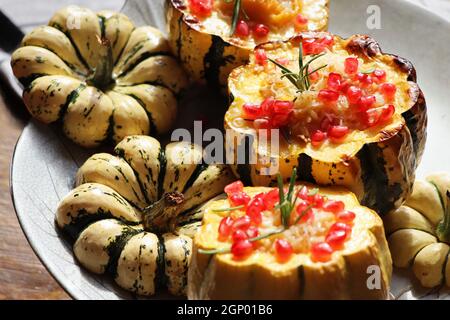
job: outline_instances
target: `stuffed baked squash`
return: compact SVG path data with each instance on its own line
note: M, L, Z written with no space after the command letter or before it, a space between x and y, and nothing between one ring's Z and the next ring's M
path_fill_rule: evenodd
M450 265L449 261L450 245L450 177L449 173L436 173L428 176L425 181L416 179L412 193L403 206L386 216L384 220L390 248L395 266L400 268L411 267L416 277L424 287L434 287L444 284L450 287Z
M301 30L322 31L327 30L328 20L328 0L268 0L264 1L258 0L168 0L167 18L169 29L169 41L173 51L178 57L192 79L201 83L205 83L225 89L227 84L227 78L232 69L241 65L248 61L249 55L256 45L269 41L287 40Z
M116 283L123 288L142 295L153 295L158 288L166 287L171 294L184 295L187 283L187 272L191 256L192 237L199 226L203 211L197 208L211 198L222 192L224 187L231 179L231 173L227 167L220 165L206 165L201 163L202 155L201 149L186 143L172 143L163 149L155 138L144 136L129 136L115 147L116 156L108 154L95 154L84 163L77 173L76 186L59 204L56 217L57 225L74 241L73 250L78 262L90 271L98 274L109 273L114 277Z
M260 129L279 130L279 155L272 155L265 149L259 149L255 143L250 152L256 156L256 163L240 163L234 166L235 172L246 185L274 185L274 175L265 175L261 173L268 165L259 159L269 156L276 162L283 177L288 179L293 167L298 167L298 179L322 185L344 185L355 193L362 204L374 209L380 214L384 214L400 206L409 194L414 180L415 170L421 158L425 144L427 117L424 97L416 82L415 70L410 62L397 56L383 53L376 41L367 36L355 35L347 39L325 33L304 33L290 41L282 43L270 43L259 46L252 55L249 64L233 70L229 78L231 104L225 116L225 126L239 138L247 136L260 137Z
M212 200L204 206L203 223L195 237L191 266L189 271L188 298L193 299L387 299L392 269L392 264L381 219L371 210L360 205L353 194L341 188L316 188L309 184L294 185L294 176L290 185L284 189L280 178L280 188L254 187L244 187L240 181L229 185L225 188L227 195ZM371 268L377 269L378 283L370 283Z
M171 128L175 120L177 109L177 96L187 84L186 76L176 61L171 55L168 43L160 31L148 26L136 28L127 16L122 14L108 11L95 13L88 9L74 6L70 6L57 12L51 19L48 25L37 28L23 38L22 46L13 53L11 63L14 74L24 86L23 98L26 106L33 117L44 123L60 122L66 136L83 147L95 147L107 140L118 142L128 135L155 133L165 133Z

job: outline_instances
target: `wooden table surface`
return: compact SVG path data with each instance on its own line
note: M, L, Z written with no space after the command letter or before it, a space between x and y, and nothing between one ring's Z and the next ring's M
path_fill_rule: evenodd
M9 186L9 176L10 162L16 142L28 118L21 101L7 93L4 84L0 82L0 189L0 299L71 299L50 275L34 253L28 243L19 224L12 204Z

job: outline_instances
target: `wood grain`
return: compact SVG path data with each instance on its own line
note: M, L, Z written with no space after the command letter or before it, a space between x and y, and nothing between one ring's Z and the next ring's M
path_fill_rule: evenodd
M70 299L47 271L36 256L29 245L21 229L16 216L11 199L9 185L9 177L10 163L15 144L23 128L28 120L28 116L21 101L7 94L7 88L0 81L0 189L0 299Z

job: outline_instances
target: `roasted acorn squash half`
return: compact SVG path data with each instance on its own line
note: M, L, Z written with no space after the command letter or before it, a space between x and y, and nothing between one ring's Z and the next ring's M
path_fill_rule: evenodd
M227 167L220 165L207 165L201 163L202 155L201 149L184 142L168 144L164 149L156 139L146 136L129 136L115 147L116 156L105 153L92 155L79 169L76 179L76 187L60 202L56 216L57 225L74 241L73 250L78 262L90 271L99 274L110 273L114 278L116 283L123 288L141 295L153 295L158 288L165 287L174 295L184 295L187 283L187 272L192 250L192 237L200 224L202 212L198 207L211 198L221 193L224 187L231 179L232 174Z
M381 218L373 211L359 204L354 194L342 188L334 187L317 189L314 185L302 184L294 187L290 199L287 192L285 200L280 201L279 190L265 187L247 187L237 191L235 183L226 188L228 196L220 196L203 205L203 223L194 238L193 253L188 278L188 299L380 299L388 299L392 267L392 263ZM376 268L376 284L370 278ZM235 206L246 198L245 206Z
M173 126L177 111L177 96L187 84L186 76L177 62L171 55L168 43L160 31L148 26L136 28L127 16L116 12L103 11L96 14L88 9L75 6L70 6L55 13L47 26L40 26L27 35L22 42L22 46L13 53L11 63L14 74L24 86L23 98L26 106L32 116L43 123L61 123L65 135L78 144L85 147L95 147L107 140L118 142L128 135L155 133L159 134L167 132Z
M416 180L411 195L403 205L395 211L388 214L384 219L389 245L392 255L394 266L402 268L411 267L416 277L424 287L434 287L444 284L450 287L450 265L449 261L450 243L450 175L446 173L436 173L428 175L425 180Z
M179 58L186 71L194 81L226 89L228 75L232 70L248 61L249 55L256 45L269 41L287 40L300 31L326 31L328 24L328 0L292 0L287 1L271 0L238 0L234 1L216 0L169 0L167 8L167 18L169 29L169 41L173 51ZM232 23L236 4L240 5L235 32L232 34Z
M268 168L268 162L261 161L269 156L277 164L283 177L287 180L293 167L298 167L298 179L322 185L342 185L354 192L362 204L374 209L380 214L384 214L400 206L409 194L414 180L416 168L420 161L425 144L427 119L425 99L416 81L416 72L410 62L395 55L383 53L375 40L365 35L355 35L345 39L325 33L304 33L287 42L263 44L257 48L248 64L233 70L229 78L229 89L231 104L225 116L225 128L231 131L241 142L244 136L260 137L258 129L275 129L279 136L279 153L271 155L267 149L257 147L257 142L249 152L256 156L256 161L239 163L233 167L236 173L246 185L265 186L274 185L274 175L264 175L263 170ZM303 67L300 73L299 61ZM233 148L235 153L241 149Z

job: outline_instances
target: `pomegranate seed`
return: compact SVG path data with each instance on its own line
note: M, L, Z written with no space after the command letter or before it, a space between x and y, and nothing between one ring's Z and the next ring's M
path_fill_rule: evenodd
M233 232L232 237L233 242L235 242L243 240L247 240L248 238L248 236L246 232L242 230L238 229Z
M288 114L292 111L294 107L294 103L291 101L289 101L275 100L272 106L272 112L276 114Z
M318 194L315 194L313 197L313 201L311 202L313 202L315 207L317 208L321 208L322 207L324 203L324 199L322 195Z
M256 105L248 103L247 103L243 105L243 109L244 111L245 117L251 120L254 120L261 116L262 116L262 107L261 109L260 105Z
M345 231L348 237L351 233L352 229L352 227L345 223L341 222L335 222L330 228L328 232L332 232L336 231L341 230Z
M362 90L359 88L355 86L351 86L347 89L346 94L347 98L349 103L354 104L356 104L362 96Z
M279 190L277 189L272 189L272 190L264 194L263 200L264 204L267 209L268 210L272 210L279 201Z
M386 72L384 70L376 69L373 73L373 74L379 83L380 82L384 82L386 78Z
M237 23L235 32L236 34L237 35L241 37L248 37L250 32L250 30L248 25L245 21L241 20Z
M359 108L360 111L364 111L370 109L376 102L376 97L372 95L368 96L362 96L358 102L357 104Z
M301 14L298 14L296 17L296 22L300 25L304 25L308 23L308 19Z
M344 61L345 73L350 74L354 74L358 71L358 67L359 63L358 59L353 57L348 57L350 58L346 58L345 63Z
M319 40L321 44L326 45L324 46L331 47L334 43L334 37L332 35L328 34L327 34Z
M332 255L333 251L332 247L329 244L325 242L318 242L320 243L316 243L311 246L311 257L313 261L318 262L326 262L330 260Z
M262 111L265 116L269 116L272 114L273 110L273 106L275 101L273 98L269 97L270 98L266 98L261 104L261 107Z
M260 65L266 65L267 63L267 55L264 49L256 49L254 53L255 57L255 62Z
M283 239L277 239L275 242L275 247L276 255L278 262L287 262L291 257L293 253L293 249L292 246L287 240Z
M362 120L364 124L370 128L371 127L375 126L379 123L380 115L380 110L378 109L369 109L364 112L362 116L363 117Z
M257 24L253 30L256 37L262 38L266 37L269 33L270 31L269 27L263 24Z
M319 91L318 98L320 100L323 102L328 103L333 103L337 101L339 97L339 93L333 90L325 89L323 89Z
M338 89L342 94L346 94L346 91L347 93L349 87L351 86L351 82L348 80L343 80L345 81L341 81L341 83Z
M244 192L235 192L237 193L230 194L228 197L229 200L233 206L239 206L243 205L246 206L250 200L250 197Z
M259 199L253 199L249 204L246 210L247 215L255 225L260 225L262 221L262 216L261 211L265 210L265 207L263 201Z
M244 191L243 190L244 186L242 182L238 180L225 186L224 190L228 195L236 193Z
M238 230L238 229L242 230L246 230L250 227L251 221L250 217L246 215L241 217L240 217L235 220L234 221L232 225L232 231Z
M396 91L396 87L394 84L390 83L382 83L380 87L380 91L384 96L386 99L390 100L394 98Z
M357 77L363 88L366 88L373 84L373 80L371 76L369 74L359 73L358 73Z
M340 90L341 83L342 79L342 77L339 73L335 73L333 72L329 74L327 82L328 88L332 89L333 90Z
M326 236L325 241L334 249L341 249L347 237L346 231L342 230L335 230L337 231L329 232Z
M326 211L331 212L336 214L344 210L345 206L345 204L341 201L333 200L329 200L323 204L322 208Z
M250 226L248 230L246 231L247 237L251 239L257 237L259 234L258 228L254 227L255 226Z
M334 126L330 126L327 133L328 137L333 140L334 139L336 140L344 138L349 132L349 128L347 126L333 125Z
M390 121L395 112L395 108L393 105L389 105L381 108L381 114L379 120L379 122L384 123Z
M219 225L218 231L219 235L219 241L226 241L228 238L232 230L233 220L231 217L223 217Z
M240 241L234 242L231 248L231 253L233 254L234 258L239 260L245 258L250 255L253 251L253 246L251 242L247 240L242 240Z
M313 132L311 136L311 144L316 147L321 145L326 138L326 133L320 130L317 130Z
M303 186L299 192L298 195L299 198L307 201L309 200L309 191L307 187L305 186Z
M296 208L296 211L299 217L300 215L301 217L298 223L303 223L308 221L309 220L314 218L314 215L312 209L308 209L305 213L305 211L310 205L310 203L304 200L301 200Z
M343 211L337 214L336 217L340 222L349 223L351 223L355 218L355 213L351 211L347 210L343 210Z
M192 13L196 16L202 17L206 17L210 15L212 11L213 4L213 0L189 0L189 7Z

